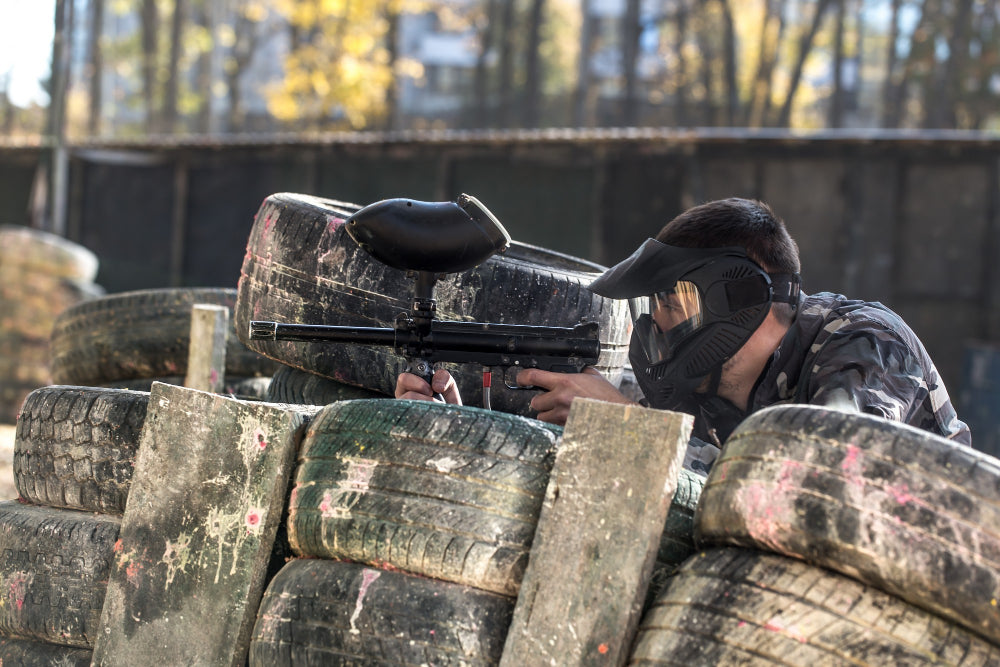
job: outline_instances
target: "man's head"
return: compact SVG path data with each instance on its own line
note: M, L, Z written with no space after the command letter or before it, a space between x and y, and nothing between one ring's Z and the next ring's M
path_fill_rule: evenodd
M792 321L798 300L798 249L781 222L763 203L731 198L691 208L667 224L656 239L648 239L633 255L610 269L590 286L594 291L608 297L629 299L634 322L630 359L638 382L653 407L670 408L701 386L713 394L720 383L723 366L752 337L770 313L785 327Z
M760 201L737 198L729 198L709 202L688 209L666 224L655 238L662 243L683 248L709 248L742 247L749 257L770 274L800 274L799 248L789 234L782 219L775 214L768 205ZM775 302L771 310L781 323L790 325L796 310L791 304Z

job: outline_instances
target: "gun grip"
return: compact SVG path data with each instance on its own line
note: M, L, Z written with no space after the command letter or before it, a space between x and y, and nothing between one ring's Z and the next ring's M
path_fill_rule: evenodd
M422 359L415 359L410 362L406 372L416 375L422 378L430 385L432 381L434 370L432 364ZM442 394L435 392L433 398L444 403L444 398Z

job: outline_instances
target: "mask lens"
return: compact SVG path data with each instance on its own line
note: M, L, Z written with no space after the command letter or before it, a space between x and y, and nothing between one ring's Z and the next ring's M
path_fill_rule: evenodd
M651 364L659 363L671 359L677 347L703 325L703 311L701 297L694 283L679 280L672 289L632 300L631 308L637 334Z

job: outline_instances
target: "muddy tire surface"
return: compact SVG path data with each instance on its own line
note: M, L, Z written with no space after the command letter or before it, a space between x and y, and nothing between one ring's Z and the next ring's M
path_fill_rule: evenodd
M92 658L92 651L87 649L67 647L44 642L0 636L0 664L7 665L15 665L19 667L90 667Z
M300 665L498 665L513 610L514 599L460 585L351 563L317 559L300 559L289 562L272 580L264 594L250 646L249 666L254 667Z
M83 303L66 310L57 319L53 330L51 369L54 383L99 386L112 382L186 375L192 306L202 303L229 307L231 327L237 291L227 288L171 288L118 293ZM276 368L275 363L247 349L231 329L226 350L226 376L252 377L271 376Z
M922 430L867 415L841 412L815 406L775 406L750 415L728 439L704 486L695 527L698 544L735 544L789 555L845 574L951 620L995 642L1000 642L1000 461Z
M971 632L890 595L849 578L795 559L754 550L725 547L704 551L687 560L642 619L629 665L850 665L872 667L923 665L986 666L1000 661L1000 649Z
M132 476L141 432L146 416L149 394L144 392L86 387L50 386L34 390L26 399L16 428L13 464L16 486L20 497L36 504L123 515Z
M0 636L22 638L62 645L93 648L100 626L100 618L113 558L113 547L119 533L120 517L25 504L18 501L7 501L0 504L0 578L4 583L4 604L0 606Z
M266 395L266 400L270 402L312 405L326 405L343 400L386 397L386 395L378 392L340 383L318 375L287 366L281 366L271 379Z
M218 393L227 395L246 400L265 400L268 394L271 377L233 377L225 377L222 388ZM186 378L181 376L143 378L103 383L100 387L149 392L154 382L159 382L179 386L184 386Z
M678 476L677 485L665 522L664 530L661 536L647 595L647 606L663 587L679 566L689 557L698 551L694 541L694 526L696 512L705 480L703 476L682 467Z
M312 423L301 447L289 508L289 540L296 555L350 560L379 565L514 596L520 585L561 430L526 418L474 408L419 401L373 399L339 402L323 408Z
M283 192L266 198L257 214L242 267L236 310L237 331L249 347L281 363L347 384L393 395L397 375L407 366L390 348L358 345L248 340L249 321L258 320L315 324L391 327L398 313L410 311L414 284L405 272L385 266L366 254L344 231L344 221L359 208L353 204ZM435 289L438 319L571 327L583 320L599 322L602 352L596 368L617 385L627 356L629 318L625 302L602 298L585 288L605 268L583 260L533 246L515 243L503 256L493 256L475 268L440 278ZM481 365L475 364L445 364L457 379L465 404L482 405ZM534 391L509 390L497 379L490 394L493 409L526 415Z

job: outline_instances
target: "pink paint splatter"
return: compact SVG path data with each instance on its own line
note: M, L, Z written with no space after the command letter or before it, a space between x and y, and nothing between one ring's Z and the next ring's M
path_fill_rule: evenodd
M897 503L903 505L916 500L908 491L908 486L904 483L897 486L887 488L887 493L892 496Z
M210 383L214 385L218 382L219 374L217 369L214 368L210 370Z
M18 610L21 611L26 597L26 593L28 585L28 575L19 572L10 582L9 598L13 601Z
M783 499L775 494L773 489L759 484L749 484L739 490L739 504L746 508L745 519L747 533L756 541L776 551L780 551L779 546L781 542L779 531L780 520L776 513L776 509L781 507Z
M254 441L261 450L265 450L268 444L266 440L266 434L262 430L258 429L254 431L253 438Z
M245 518L245 522L248 529L248 532L257 530L259 528L261 521L261 517L259 511L255 509L251 509L247 514Z
M318 508L324 516L331 510L331 495L329 491L326 491L318 507Z
M848 482L858 488L862 488L866 485L862 475L861 449L854 445L848 445L846 454L841 464L841 468Z
M346 222L345 219L335 216L330 215L327 218L328 227L331 232L335 231Z
M350 634L359 634L360 631L355 627L355 622L359 616L363 608L363 601L371 584L378 579L381 573L378 570L366 569L362 573L362 582L359 591L354 610L350 619Z
M857 464L860 453L860 449L854 445L848 445L847 449L847 453L841 465L842 470L848 471L856 466Z

